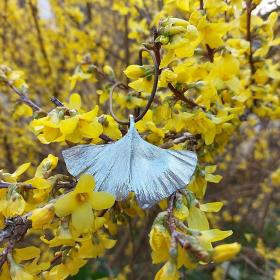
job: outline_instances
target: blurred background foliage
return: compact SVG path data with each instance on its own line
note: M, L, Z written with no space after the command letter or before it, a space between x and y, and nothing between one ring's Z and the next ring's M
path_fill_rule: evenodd
M94 82L95 76L83 81L83 77L74 77L75 82L81 80L73 89L69 76L77 72L77 66L86 54L90 54L90 62L100 69L107 65L112 65L118 80L127 80L122 71L129 65L136 62L139 46L150 38L152 26L162 17L171 15L184 18L185 12L167 4L173 1L149 0L140 1L96 0L85 1L71 0L28 1L22 0L0 0L0 63L22 71L29 87L30 98L35 100L41 106L49 110L55 106L49 101L52 96L68 102L70 94L77 92L81 94L83 106L88 109L94 104L101 104L103 112L108 112L107 96L108 92L104 85L102 73L97 72L98 80ZM239 241L243 246L241 254L231 261L219 265L215 264L204 265L194 270L185 270L183 279L264 279L280 279L280 188L279 184L280 170L280 123L278 119L263 118L251 112L246 112L246 120L227 145L227 149L214 160L218 165L218 173L224 177L218 185L209 183L205 201L223 200L225 206L219 215L209 216L211 223L234 230L232 241ZM150 279L159 268L151 263L150 251L148 243L148 236L156 211L152 211L141 220L128 219L125 228L118 233L119 244L106 257L90 261L73 279L101 279L118 274L118 279ZM15 96L1 88L0 99L0 151L0 168L13 172L21 162L31 161L35 165L50 153L60 154L61 146L54 143L46 146L36 141L28 126L32 113L28 107L20 104ZM280 57L279 44L270 50L269 56L275 64L279 64ZM259 18L266 20L271 12L260 12ZM280 31L279 18L274 28L276 36ZM62 174L66 169L61 162L58 167ZM279 77L278 89L275 93L279 99ZM275 11L279 14L279 9L276 4Z

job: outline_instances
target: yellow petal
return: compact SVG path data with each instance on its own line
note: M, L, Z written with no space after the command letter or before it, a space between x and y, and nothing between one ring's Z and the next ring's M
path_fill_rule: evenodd
M96 231L100 229L104 224L106 221L107 220L103 217L96 217L94 220L94 231Z
M48 157L43 160L37 168L35 175L35 177L41 177L43 178L45 173L50 171L54 169L57 165L58 161L58 157L56 157L51 154L49 154Z
M164 68L165 67L174 60L175 56L175 52L172 48L172 50L168 50L166 54L163 57L160 64L160 69Z
M13 173L12 174L13 177L17 177L24 173L30 166L31 163L29 162L30 163L25 163L19 166L15 172Z
M201 204L199 207L202 211L207 212L216 212L220 211L221 207L222 209L223 203L221 202L213 202L211 203Z
M188 254L185 249L184 249L180 246L178 246L178 251L177 264L177 268L180 268L183 264L186 268L191 269L192 269L196 267L196 264L192 262Z
M78 116L74 116L76 117L72 117L61 121L60 124L60 131L64 134L69 134L73 133L73 132L77 126L79 118Z
M45 126L43 131L43 135L38 135L41 136L41 140L38 136L39 139L42 143L47 142L49 143L54 141L60 136L61 136L60 130L58 128L54 128Z
M218 229L213 229L209 230L206 230L201 232L202 234L201 238L210 242L216 242L224 239L230 236L233 232L231 230L227 231L223 231Z
M34 246L31 246L27 247L19 249L15 249L14 260L18 263L25 260L29 260L39 256L40 254L40 249Z
M6 211L5 213L6 217L10 217L20 215L22 215L24 211L26 203L23 197L19 194L14 194L9 200L7 206Z
M96 119L99 109L98 105L96 105L93 110L90 111L81 115L80 118L81 119L89 121L92 121L95 117Z
M32 228L37 229L42 229L43 226L51 222L54 216L54 211L52 203L51 205L47 205L44 207L33 210L31 216L27 219L30 219L32 222Z
M55 203L55 212L58 217L61 217L66 216L70 214L79 206L78 202L76 198L76 193L74 192L70 192L59 198Z
M79 130L83 137L90 138L98 138L103 131L103 127L102 126L98 121L92 122L86 122L82 121L84 122L80 122L79 126Z
M178 8L179 8L184 11L189 11L189 0L177 0L176 3Z
M191 207L189 210L189 216L187 220L188 222L188 226L191 228L199 230L208 230L209 228L209 224L206 216L205 213L196 207Z
M30 184L34 187L38 189L47 189L52 187L51 183L47 180L43 178L37 177L35 177L31 179L24 182L24 183L29 184Z
M93 176L89 174L83 174L80 178L77 185L76 184L75 193L92 193L94 189L95 185L95 182Z
M216 165L209 165L211 166L206 166L205 169L206 173L214 173L216 171L217 167Z
M79 94L77 93L75 93L71 95L70 98L69 103L69 107L70 109L74 109L79 110L81 107L81 98Z
M89 231L91 228L93 224L94 218L92 208L90 204L86 202L81 205L72 213L72 224L76 231L77 230L79 234L84 233L85 233Z
M89 199L93 209L98 210L108 209L109 208L113 206L115 202L115 200L114 196L109 193L105 192L92 192L90 195Z
M205 178L206 180L206 181L215 183L219 183L222 179L222 176L220 175L206 174Z

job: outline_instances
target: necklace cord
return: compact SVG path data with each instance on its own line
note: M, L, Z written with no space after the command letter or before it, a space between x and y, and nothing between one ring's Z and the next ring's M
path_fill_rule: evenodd
M140 57L139 61L142 66L142 53L144 52L148 52L151 57L152 57L154 65L154 76L153 87L147 104L142 112L136 117L135 118L135 122L136 122L142 119L145 115L151 106L153 102L157 89L158 85L159 73L159 64L155 55L154 51L144 48L139 51ZM119 124L128 125L130 124L130 121L128 121L120 120L115 114L113 110L113 95L114 91L118 86L118 88L129 89L126 85L121 82L116 82L112 87L110 91L109 100L109 105L110 113L114 120L118 122Z

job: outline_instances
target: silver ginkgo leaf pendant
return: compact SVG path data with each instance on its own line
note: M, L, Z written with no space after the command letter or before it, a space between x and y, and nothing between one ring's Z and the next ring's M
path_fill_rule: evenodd
M145 141L141 138L134 125L134 118L130 115L130 127L128 133L121 139L111 144L97 145L78 145L63 151L62 152L67 168L70 174L77 177L85 173L91 174L95 177L96 185L95 190L108 192L114 195L118 201L124 200L128 196L130 192L134 192L140 207L144 208L148 208L163 199L168 197L177 190L183 188L189 183L197 165L197 157L195 153L190 151L179 151L163 149L153 145Z

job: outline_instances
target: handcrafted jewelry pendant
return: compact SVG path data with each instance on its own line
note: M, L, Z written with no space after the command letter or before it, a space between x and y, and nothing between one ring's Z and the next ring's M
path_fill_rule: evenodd
M124 200L128 196L130 192L134 192L140 207L144 208L148 208L163 199L168 197L177 190L183 188L189 183L197 165L197 157L195 153L190 151L179 151L163 149L153 145L143 140L135 128L133 115L130 115L130 127L128 133L121 139L111 144L97 145L79 145L63 151L62 154L69 172L73 176L78 177L85 173L93 175L96 181L95 191L105 191L114 195L118 201Z

